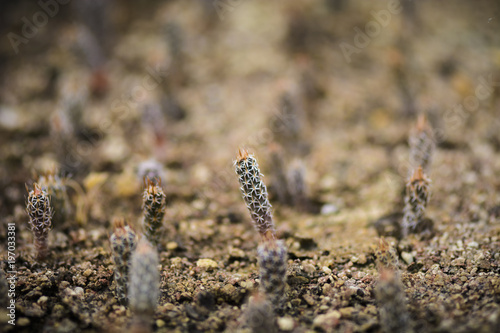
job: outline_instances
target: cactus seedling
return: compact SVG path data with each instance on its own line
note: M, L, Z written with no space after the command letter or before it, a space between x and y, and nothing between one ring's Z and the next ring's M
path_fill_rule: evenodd
M430 195L430 179L425 174L421 166L419 166L414 172L406 186L405 203L403 221L403 233L405 237L411 232L413 232L420 223L422 223L424 216L426 207L428 203Z
M261 332L277 332L276 321L275 315L271 304L264 294L260 293L256 293L252 298L251 296L248 306L244 312L243 316L244 320L243 320L242 324L250 329L250 332L256 333Z
M379 280L375 288L375 292L376 298L379 308L380 323L383 332L387 333L398 332L412 332L412 327L407 307L404 290L399 275L395 271L386 268L380 270L380 275Z
M145 236L152 244L157 245L160 243L160 231L166 208L165 205L165 195L161 187L161 179L154 182L147 178L145 182L146 187L143 196L143 224Z
M114 274L116 286L115 293L117 298L121 304L127 304L127 295L129 276L130 257L137 244L137 237L135 231L130 227L125 224L123 219L115 219L113 223L114 225L114 232L110 237L110 241L112 249L115 266L115 274Z
M268 199L267 190L262 178L257 161L253 155L249 155L247 151L240 149L235 165L241 187L240 188L255 226L262 238L262 242L257 251L258 257L261 289L267 296L274 306L279 309L282 305L285 292L286 278L286 272L287 250L283 241L276 240L276 236L272 217L271 206Z
M379 244L376 253L376 260L377 266L379 270L386 269L390 269L397 270L398 262L398 256L396 251L382 236L379 240Z
M143 236L132 255L131 262L131 267L129 293L129 300L131 309L135 315L135 321L134 326L143 327L149 327L151 318L155 311L158 303L160 278L160 274L158 270L159 261L157 252Z
M45 189L50 196L52 204L54 208L54 214L53 221L57 227L57 225L61 225L68 219L72 212L72 208L70 204L69 199L67 192L66 179L65 177L60 177L57 173L55 169L54 169L39 176L37 181L40 186Z
M435 147L433 132L431 127L426 118L424 114L420 114L418 118L416 128L412 132L409 138L410 154L410 164L415 168L422 165L423 170L427 172L429 171L433 151Z
M282 240L268 240L270 241L265 241L259 246L257 251L259 266L260 286L262 290L267 296L271 303L278 308L282 308L285 293L287 262L287 248Z
M285 165L282 148L277 144L274 143L270 145L270 163L273 167L272 168L273 172L271 175L271 188L272 192L275 196L279 203L287 205L291 203L291 195L289 192L289 188L287 179L287 175L285 171Z
M49 196L46 191L38 184L34 182L33 190L29 191L29 194L27 202L27 212L29 216L29 224L34 236L34 244L37 251L37 259L41 260L45 259L48 253L48 236L52 226L53 211L51 205Z
M255 227L263 239L274 239L276 238L272 215L271 205L268 199L268 194L266 186L263 182L261 173L257 161L254 156L250 154L245 150L240 149L235 164L241 191L245 202L252 218Z
M288 180L289 192L293 199L293 203L298 209L303 211L307 210L308 202L306 193L305 172L305 166L301 160L295 159L291 165L288 174Z

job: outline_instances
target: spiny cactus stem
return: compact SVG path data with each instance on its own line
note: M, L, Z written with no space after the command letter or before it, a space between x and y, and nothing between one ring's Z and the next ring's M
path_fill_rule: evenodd
M160 241L160 236L162 224L166 208L165 203L166 197L161 187L161 178L157 178L152 182L149 178L145 178L145 188L143 196L143 226L145 235L150 242L155 245L159 245Z
M430 179L425 174L422 167L420 165L413 173L409 181L406 186L405 206L404 210L403 227L404 236L406 236L423 220L430 195Z
M126 226L123 219L115 219L113 223L114 225L114 233L110 236L110 241L113 253L113 258L115 265L115 270L114 274L116 286L115 292L116 296L120 303L126 305L128 301L127 292L128 292L129 272L130 260L132 251L136 248L137 238L135 231L128 226Z
M239 149L237 159L234 163L240 186L241 193L249 211L255 227L264 240L275 239L275 231L272 216L272 207L268 199L268 194L266 186L262 180L263 175L261 173L257 161L254 156L250 154L244 149Z
M46 191L38 184L34 183L32 192L28 190L26 185L29 195L27 202L26 209L29 216L29 224L34 236L34 245L37 251L37 259L42 260L46 258L48 254L48 238L52 225L53 212L50 201L50 198Z

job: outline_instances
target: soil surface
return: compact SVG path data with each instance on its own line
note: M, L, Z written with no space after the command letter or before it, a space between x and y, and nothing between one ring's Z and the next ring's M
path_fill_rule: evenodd
M143 176L159 173L168 200L159 255L161 280L159 303L151 323L153 332L220 332L249 331L245 320L250 298L258 298L259 280L256 250L260 240L241 197L233 163L240 147L247 147L257 158L269 190L278 237L288 246L288 269L285 307L269 320L281 332L383 332L376 299L378 230L395 250L412 329L416 332L500 332L500 4L495 1L452 2L418 1L243 1L162 1L138 2L118 1L83 1L51 8L53 15L33 1L6 2L0 6L0 201L1 270L10 278L7 242L8 223L15 223L15 326L9 325L6 277L0 275L0 332L126 332L133 314L115 299L114 265L109 242L113 218L122 217L137 230L141 231ZM419 114L426 113L435 135L436 145L428 175L432 192L426 213L433 231L398 239L405 185L410 171L408 138ZM50 256L44 261L37 260L26 212L26 188L54 167L67 194L52 197L55 213L49 238Z

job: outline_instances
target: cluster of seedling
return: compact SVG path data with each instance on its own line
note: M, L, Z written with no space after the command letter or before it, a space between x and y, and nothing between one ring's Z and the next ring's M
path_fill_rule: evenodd
M271 303L274 306L278 309L282 307L285 295L287 260L287 249L283 241L277 239L272 214L272 209L268 197L267 188L262 180L262 176L257 161L254 156L250 154L245 150L240 150L235 163L235 167L240 185L240 189L250 214L255 227L261 237L261 242L257 251L259 267L260 283L261 290Z
M38 176L31 190L26 187L28 194L26 205L26 210L29 217L29 225L34 237L34 243L37 254L37 259L42 260L46 259L49 254L48 247L49 231L55 226L60 227L73 216L74 208L70 200L68 193L68 186L78 192L81 191L81 187L75 182L69 178L61 176L55 168ZM75 219L79 222L82 218L83 202L78 202Z
M166 208L165 195L161 186L161 178L152 179L144 179L145 187L143 197L143 235L138 242L138 236L132 228L125 225L123 220L115 220L114 227L114 232L110 237L111 244L115 266L115 290L117 299L124 305L129 304L135 316L133 324L133 330L142 327L148 327L157 305L159 294L158 248L161 243L160 235Z
M155 311L159 295L158 251L162 243L162 227L166 209L166 197L161 185L161 179L157 164L148 164L140 168L139 173L144 176L143 208L142 227L144 236L139 236L131 226L126 225L124 219L115 219L113 223L114 231L110 236L110 240L114 264L115 294L120 304L130 307L135 315L133 327L147 327ZM280 312L283 308L286 292L287 250L285 243L277 238L268 192L256 158L241 148L234 164L242 195L254 225L261 238L257 251L257 259L259 267L260 291L252 299L245 315L249 327L257 325L252 318L258 315L262 319L274 324L273 314L268 308ZM410 154L413 167L406 188L403 222L403 236L414 233L425 218L425 211L429 198L430 179L424 174L429 168L433 147L432 132L424 117L420 117L415 132L410 137ZM397 252L382 238L376 255L380 278L376 286L375 293L379 305L382 327L385 332L410 332L411 328L404 293L398 268ZM27 207L30 228L33 232L37 258L41 260L48 256L48 237L54 214L52 203L61 211L60 220L65 220L71 211L64 183L54 172L40 177L29 192ZM291 181L301 187L298 175Z
M121 219L117 219L114 223L114 233L110 236L110 240L115 266L115 296L122 305L129 305L134 314L134 319L133 323L134 327L140 326L144 328L146 332L151 322L151 318L156 308L159 295L159 287L158 254L156 248L154 248L144 236L139 241L136 232Z
M411 167L406 184L403 215L401 226L403 238L412 233L432 232L432 224L425 214L430 195L430 180L426 173L429 172L432 156L435 145L432 129L424 115L420 115L416 126L409 137L410 159ZM379 309L380 321L383 332L414 332L414 327L407 308L406 297L398 266L398 255L395 249L386 242L384 238L381 238L376 253L379 279L375 287L375 294Z

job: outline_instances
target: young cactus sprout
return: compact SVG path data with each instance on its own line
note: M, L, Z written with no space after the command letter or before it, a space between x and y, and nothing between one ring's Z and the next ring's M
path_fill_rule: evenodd
M139 242L136 249L132 254L129 293L129 297L130 307L135 316L135 322L134 326L147 327L151 324L151 319L157 307L159 295L160 275L158 268L159 262L157 250L143 237Z
M382 236L379 240L379 244L376 253L376 263L379 270L390 268L389 269L397 270L398 262L398 256L395 248L390 245Z
M60 177L55 169L54 169L39 176L37 182L42 188L46 189L51 198L51 202L54 208L54 214L53 221L56 226L60 226L68 219L72 212L72 210L67 192L66 179L65 177Z
M244 149L240 149L235 163L235 167L243 197L249 211L255 227L263 239L267 240L276 238L272 214L271 205L268 199L268 194L266 186L262 180L262 176L257 161L254 156L250 154Z
M409 138L410 154L410 164L415 168L422 165L423 170L428 173L431 161L433 152L435 147L435 143L432 129L424 114L420 114L418 118L416 128L412 132Z
M405 203L403 221L403 233L406 237L411 231L412 233L423 220L430 195L430 179L425 174L421 166L419 166L414 172L406 186Z
M277 332L276 317L272 305L267 298L265 294L259 292L251 297L246 309L243 314L242 328L246 326L253 333L267 332L271 333L273 332Z
M266 294L270 302L278 309L282 308L285 296L287 261L287 248L282 240L273 240L265 240L259 246L257 251L259 267L260 287L262 291Z
M114 274L116 286L115 293L117 298L121 304L126 305L127 303L127 296L129 277L129 270L131 253L134 251L137 243L137 237L135 231L130 227L125 224L123 219L116 219L113 221L114 227L114 232L110 237L110 241L112 249L115 266L115 272Z
M375 294L379 310L380 324L384 333L400 332L405 333L412 332L412 326L407 308L405 293L398 273L390 269L385 268L380 270L380 276L375 288Z
M271 206L268 199L267 189L263 181L256 159L245 150L240 149L239 154L235 162L236 170L241 187L240 188L255 226L262 238L262 242L257 251L259 265L260 283L262 291L266 294L270 302L277 308L281 308L284 298L286 282L286 272L287 250L283 241L277 240L272 217Z
M34 244L37 251L37 259L42 260L46 258L48 254L48 236L52 226L52 222L53 212L48 194L39 184L35 183L33 185L33 190L29 191L27 187L29 194L27 202L27 212L29 216L29 224L34 236Z
M306 170L304 164L301 160L297 159L292 162L288 174L288 180L289 192L293 199L293 203L295 207L300 210L305 211L307 210L308 203L307 201L305 177Z
M145 188L143 196L143 225L146 238L153 244L157 246L160 242L160 231L166 208L165 203L165 199L166 197L161 187L161 179L152 182L148 177L145 181Z

